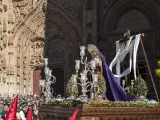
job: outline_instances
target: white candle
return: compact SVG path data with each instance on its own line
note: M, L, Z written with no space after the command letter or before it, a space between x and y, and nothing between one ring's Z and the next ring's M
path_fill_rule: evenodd
M81 73L81 82L84 82L86 79L86 74L85 73Z
M96 63L93 59L91 62L91 69L94 71L96 68Z
M122 84L125 85L125 80L122 80Z
M85 51L86 47L84 46L80 46L80 56L83 57L85 56Z
M46 67L48 64L48 58L44 58L44 63Z
M76 63L75 68L77 71L80 69L80 60L75 60Z
M52 74L52 70L49 70L49 76L53 75Z
M131 86L133 87L134 84L134 80L131 80Z
M97 84L98 82L98 75L97 74L93 74L93 83Z
M49 74L49 69L47 68L45 68L45 75Z
M77 76L76 75L72 75L73 79L73 84L76 85L77 83Z

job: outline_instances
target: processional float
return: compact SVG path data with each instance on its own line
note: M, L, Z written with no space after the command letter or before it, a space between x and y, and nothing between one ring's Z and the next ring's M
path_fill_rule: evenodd
M137 65L137 53L139 45L140 44L141 44L143 52L149 73L157 100L159 103L159 99L155 84L152 75L149 65L145 50L143 44L143 42L144 34L139 34L131 36L130 37L130 32L129 30L124 34L125 38L120 40L116 41L116 55L109 66L107 65L104 57L102 53L100 53L100 52L96 46L92 45L92 44L87 46L87 50L91 55L91 60L88 61L88 57L85 57L86 52L86 47L84 46L80 46L80 60L75 60L76 65L75 66L75 70L76 70L75 74L73 74L68 82L66 92L67 92L69 96L67 99L74 99L79 100L83 102L93 101L97 99L96 98L100 97L101 99L105 98L105 94L109 96L113 96L113 100L116 101L129 101L125 93L125 91L127 87L125 89L125 81L127 80L121 80L122 77L126 77L129 73L130 74L133 68L134 80L130 80L130 87L132 92L137 79L137 71L136 73ZM55 83L56 82L56 78L52 75L52 70L51 70L47 67L48 63L48 59L46 57L45 60L45 72L46 80L40 81L40 84L42 88L42 93L44 94L46 101L53 100L53 88L51 88L51 84ZM128 55L129 65L124 71L120 71L122 70L121 63L123 62L127 55ZM107 82L110 90L107 90L108 91L112 93L112 95L104 92L106 92L106 86ZM136 88L137 92L136 94L143 97L140 92L138 94L138 89L142 89L140 88ZM113 70L112 70L115 65L116 67L116 72L114 75ZM102 70L105 65L106 73L106 77L104 74L104 70ZM79 66L84 65L83 68ZM143 88L147 90L147 87ZM108 80L106 83L106 79L108 79Z
M42 94L44 94L45 100L45 101L49 101L53 99L53 95L54 89L50 86L56 82L56 77L52 75L52 71L53 70L49 69L48 64L48 58L44 58L44 66L45 80L40 80L40 85Z
M134 79L129 81L131 85L130 86L132 92L134 89L135 84L139 84L141 84L139 82L146 84L145 82L146 81L142 80L138 81L137 79L142 79L141 77L139 78L139 75L137 78L137 70L136 72L137 66L137 54L139 46L140 43L141 45L145 59L149 73L157 100L159 103L159 99L155 84L153 79L151 71L149 65L145 50L143 44L143 42L144 34L139 34L131 36L130 37L130 32L129 30L124 34L125 38L120 40L116 41L116 55L115 57L109 66L110 70L114 76L115 78L116 76L117 80L124 90L121 90L121 86L118 85L118 83L114 82L111 81L115 79L113 79L110 81L108 82L113 82L110 84L110 88L112 84L113 84L118 87L118 91L119 90L118 94L122 94L122 95L124 99L124 101L128 101L124 98L126 97L123 92L127 89L125 89L125 81L127 80L121 80L122 77L125 77L131 73L131 72L133 68ZM87 100L88 96L86 94L87 92L92 91L92 92L90 96L91 100L93 100L93 95L95 98L96 90L95 92L95 87L99 88L97 90L97 92L100 87L101 86L98 86L99 81L98 80L98 73L96 73L96 69L99 62L99 58L98 60L96 56L95 58L92 57L91 61L87 63L87 58L83 63L84 54L85 56L85 51L86 47L85 46L81 46L80 48L80 52L81 60L77 60L75 61L76 63L75 70L76 68L76 74L75 74L71 77L72 81L69 85L72 86L70 89L75 92L70 92L73 99L74 94L76 97L78 94L78 87L77 85L81 86L81 92L83 94L79 97L81 97L83 102L87 102ZM147 88L145 84L144 88L143 88L139 85L139 88L136 86L137 87L136 92L136 96L138 97L142 97L144 100L146 96L142 95L141 89L146 89L145 90L147 91ZM129 64L128 68L123 71L120 70L122 70L121 63L123 62L127 55L128 55ZM80 68L80 63L85 65L84 69L83 69L81 74L80 72L81 77L78 77L78 72ZM89 79L87 75L88 72L90 72L92 77L92 80L89 81ZM112 69L115 65L116 67L116 74L113 73ZM117 98L116 100L121 101L122 99ZM106 82L103 82L103 87L105 83ZM110 77L114 78L113 77L112 74ZM112 93L115 90L111 90ZM116 95L112 95L115 97L116 99ZM94 54L90 52L91 51L88 51L92 54ZM78 84L78 80L79 78L79 82ZM69 90L68 88L67 92Z
M143 40L144 34L140 34L132 36L130 36L130 31L124 34L126 37L122 40L116 41L117 48L115 57L109 66L106 63L105 56L100 52L96 46L91 44L86 47L80 46L80 59L75 61L75 73L71 77L68 82L66 91L68 95L67 98L59 99L50 98L51 102L46 102L48 103L42 105L39 112L40 120L49 119L47 120L57 119L55 120L64 119L68 119L71 115L75 109L79 108L80 110L78 114L77 119L85 120L94 119L98 120L102 119L111 120L109 119L118 120L116 119L122 120L126 119L126 120L149 119L160 119L159 101L157 92L151 72L145 50L143 44ZM143 52L147 66L154 90L156 95L157 101L153 100L148 100L144 97L145 93L144 92L147 88L145 82L142 78L137 75L138 70L137 69L137 53L139 44L141 44ZM127 69L123 71L121 64L124 60L127 54L129 55L128 60L129 58L129 63ZM136 95L134 99L125 99L128 97L127 90L133 91L136 90ZM134 78L129 80L130 83L129 88L126 83L127 75L132 74L130 69L133 69ZM85 57L86 53L86 48L92 57L90 59L89 56ZM114 99L115 100L111 100L108 96L111 92ZM114 72L113 66L116 66L116 72ZM51 90L48 89L47 91L50 92ZM104 98L107 99L109 100L104 100ZM50 77L53 75L49 75ZM140 91L143 89L144 91ZM125 80L122 79L125 78Z

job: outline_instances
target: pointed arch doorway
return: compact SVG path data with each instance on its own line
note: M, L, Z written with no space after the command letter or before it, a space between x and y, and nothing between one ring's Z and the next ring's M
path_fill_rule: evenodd
M41 95L40 89L39 80L45 79L44 78L44 70L42 69L35 69L33 72L33 96L35 94L39 96Z
M51 86L54 90L53 96L57 96L58 94L64 96L65 92L64 87L65 83L64 78L64 69L60 67L54 67L56 68L52 68L52 75L56 77L56 83L52 84Z

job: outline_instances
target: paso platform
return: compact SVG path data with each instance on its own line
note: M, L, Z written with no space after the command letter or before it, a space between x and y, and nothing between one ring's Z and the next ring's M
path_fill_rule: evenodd
M82 105L84 106L79 106L79 111L77 115L77 119L75 120L160 120L160 108L154 108L136 107L95 107L88 105ZM50 105L45 104L41 105L39 112L39 120L68 120L69 117L73 114L77 107L65 107Z

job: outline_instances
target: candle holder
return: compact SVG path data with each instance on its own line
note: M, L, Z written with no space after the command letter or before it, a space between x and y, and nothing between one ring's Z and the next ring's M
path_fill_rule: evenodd
M125 89L125 80L123 78L122 83L122 88Z
M41 92L43 93L45 97L45 101L50 101L53 97L53 93L54 91L52 87L51 89L51 84L54 84L56 81L56 77L52 75L52 69L51 71L48 67L48 58L44 58L44 63L45 67L44 71L45 75L45 80L40 80L40 87L42 88Z
M85 57L85 51L86 47L84 46L80 46L80 55L81 59L79 60L75 60L75 66L76 74L73 75L73 86L71 87L74 87L78 85L81 87L81 92L82 96L81 94L80 99L83 102L87 102L88 100L87 92L92 92L90 93L91 95L91 99L95 99L94 98L96 91L95 91L98 86L98 75L95 71L97 66L97 62L96 60L92 60L89 62L87 61L87 57ZM80 71L80 66L83 65L84 65L84 68L81 73ZM89 72L92 76L92 80L90 79L88 79L88 74ZM80 78L79 76L80 74Z

